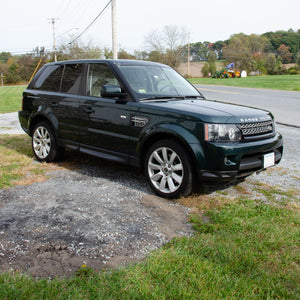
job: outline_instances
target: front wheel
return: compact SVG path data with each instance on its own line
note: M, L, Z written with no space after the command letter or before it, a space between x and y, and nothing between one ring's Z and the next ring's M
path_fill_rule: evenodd
M183 147L174 141L170 140L162 140L152 145L147 153L144 167L147 180L150 186L158 195L169 198L176 198L181 195L186 196L190 194L192 190L192 183L193 179L191 165L185 150Z
M63 156L64 148L58 146L56 142L55 136L51 127L48 122L40 122L34 127L32 137L32 148L35 155L38 161L45 162L50 162L59 160Z

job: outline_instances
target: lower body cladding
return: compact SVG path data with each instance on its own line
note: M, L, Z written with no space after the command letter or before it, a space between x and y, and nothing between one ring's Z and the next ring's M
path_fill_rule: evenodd
M200 167L199 167L197 171L199 179L205 181L222 181L240 177L245 177L255 172L259 172L264 170L279 163L282 157L283 151L283 139L280 134L276 134L274 137L266 140L262 140L240 143L227 144L217 143L207 143L202 145L202 150L200 155L205 157L198 158L200 154L196 155Z

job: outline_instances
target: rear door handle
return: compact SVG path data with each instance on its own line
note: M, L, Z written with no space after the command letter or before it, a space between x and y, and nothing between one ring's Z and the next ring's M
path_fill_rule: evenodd
M83 109L89 114L93 113L96 111L91 107L84 107Z
M39 98L41 97L32 95L28 95L25 97L32 99L41 99Z

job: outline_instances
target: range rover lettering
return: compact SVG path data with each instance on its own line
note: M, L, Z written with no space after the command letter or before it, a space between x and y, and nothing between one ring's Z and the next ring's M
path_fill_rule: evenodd
M238 177L246 177L254 172L261 171L280 162L283 150L283 138L276 130L273 115L269 112L263 110L208 100L192 85L174 70L166 65L149 62L130 60L78 60L50 63L43 66L24 91L22 109L19 113L19 121L24 131L32 137L32 147L37 160L49 162L58 160L62 158L66 147L99 157L142 168L150 187L160 196L172 198L192 193L193 184L208 180L212 181L229 180Z

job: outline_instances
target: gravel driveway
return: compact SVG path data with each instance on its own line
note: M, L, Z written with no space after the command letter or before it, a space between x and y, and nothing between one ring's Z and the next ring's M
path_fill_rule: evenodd
M50 178L46 181L33 184L29 186L20 186L0 191L0 270L17 269L25 270L34 276L45 277L72 274L84 263L95 269L114 267L141 259L150 251L158 248L168 241L176 236L191 235L191 228L187 221L188 209L173 202L165 200L150 194L142 175L125 167L98 160L95 166L83 164L74 169L60 169L47 174Z
M187 222L189 209L177 203L154 196L148 187L145 178L139 170L96 159L79 156L71 166L66 165L48 173L49 179L43 182L34 183L28 186L18 186L5 190L0 190L0 271L11 270L21 270L38 277L71 276L83 263L97 270L103 268L115 268L142 259L151 251L158 248L176 236L188 236L192 234L191 225ZM300 145L300 130L281 126L285 139L285 151L284 158L280 165L258 175L249 177L243 184L249 187L259 181L274 185L279 185L285 189L299 187L300 169L296 152ZM1 124L0 133L18 133L14 127L4 129ZM229 193L235 193L234 187L222 186Z

